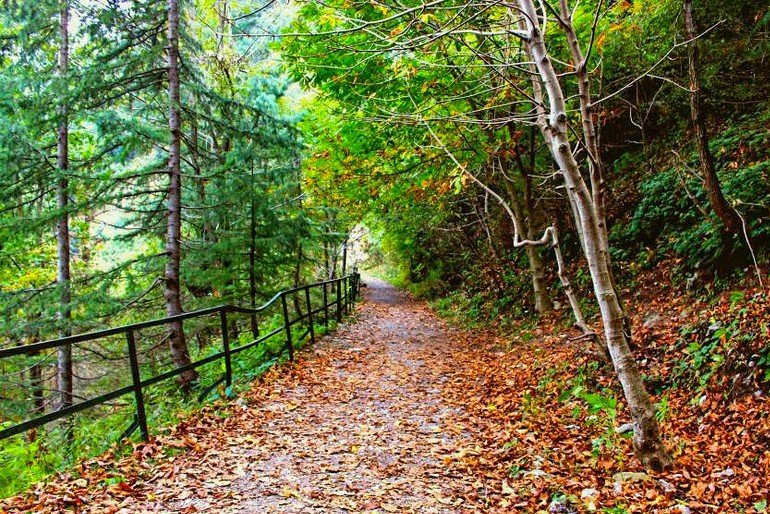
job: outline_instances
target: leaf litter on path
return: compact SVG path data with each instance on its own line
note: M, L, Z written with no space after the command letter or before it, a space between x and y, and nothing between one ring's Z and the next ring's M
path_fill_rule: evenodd
M562 394L590 357L559 337L545 335L506 352L509 345L490 333L461 331L444 323L423 303L378 281L371 281L354 323L343 325L307 351L299 352L297 362L272 369L236 402L208 406L150 442L136 445L134 453L113 463L109 454L83 463L76 473L62 473L28 493L0 502L3 511L52 513L65 511L103 513L159 512L276 513L357 513L588 512L606 507L623 508L615 512L683 512L679 506L689 505L696 512L731 512L727 498L737 497L751 513L768 491L765 470L769 452L755 451L757 462L734 465L719 462L720 448L713 448L710 466L731 471L710 472L701 458L685 452L687 444L698 445L703 436L685 431L675 439L682 448L677 470L639 480L617 480L617 476L641 476L628 440L618 436L601 443L611 430ZM595 386L612 387L606 374L599 371ZM625 421L623 408L619 405L618 420Z

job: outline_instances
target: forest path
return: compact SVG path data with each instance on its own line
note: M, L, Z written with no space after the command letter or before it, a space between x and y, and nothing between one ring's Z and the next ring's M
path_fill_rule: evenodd
M315 346L300 353L297 364L272 372L231 408L229 418L214 418L207 430L192 430L181 439L189 450L155 466L149 477L132 482L130 500L119 503L130 512L304 513L389 512L445 513L483 510L483 483L451 463L463 460L469 448L478 447L471 418L461 402L453 401L449 389L463 388L465 377L453 374L454 368L462 366L463 333L438 320L427 306L383 282L370 278L355 320L320 340ZM93 497L87 508L104 513L106 506Z

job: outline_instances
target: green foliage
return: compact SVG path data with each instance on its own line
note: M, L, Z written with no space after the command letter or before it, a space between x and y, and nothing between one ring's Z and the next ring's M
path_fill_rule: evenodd
M65 76L57 72L60 2L19 0L6 4L0 14L0 207L0 347L15 346L58 337L63 330L79 333L163 316L168 145L169 140L166 47L166 4L141 2L70 2L70 70ZM233 34L266 26L278 31L289 22L292 11L278 4L253 15L248 5L231 5L227 13L241 21L223 20L214 1L181 2L182 234L181 284L185 311L226 303L259 305L283 287L331 274L331 258L356 221L311 183L312 172L303 173L301 153L307 141L300 136L303 95L287 78L265 39L247 41ZM53 423L30 444L21 436L0 442L3 457L0 492L7 494L83 457L103 452L118 439L133 417L131 405L91 408L74 417L70 427ZM55 351L0 361L0 422L7 426L57 408ZM75 391L79 401L131 383L123 338L107 338L97 344L76 346L73 352L76 370ZM56 286L57 254L54 225L64 213L58 208L55 191L63 176L68 178L71 261L72 320L66 326L59 315L61 287ZM146 400L151 427L173 424L179 413L196 408L180 395L174 380L148 388ZM169 371L172 367L162 330L137 333L143 377ZM285 358L283 344L276 340L240 354L234 363L236 375L251 379ZM185 322L185 332L193 361L218 351L216 324L196 319ZM69 168L65 171L56 166L57 130L67 105ZM222 376L221 363L200 368L201 388ZM242 325L233 331L233 344L247 336ZM211 397L230 397L235 391L220 388ZM279 323L268 316L260 321L264 330ZM38 392L43 407L35 407Z
M629 261L636 252L638 266L645 268L667 255L674 255L681 258L689 269L714 269L728 261L734 261L733 250L726 254L726 249L739 247L744 263L748 255L743 238L738 235L730 236L734 241L726 248L720 223L713 214L706 219L698 209L709 210L708 201L700 180L687 171L697 167L697 155L692 153L685 164L679 164L646 178L639 186L640 199L629 222L613 226L611 237L620 251L615 255ZM746 221L756 251L765 252L770 238L767 207L770 203L770 183L767 179L770 169L770 159L767 155L770 144L764 125L770 117L770 113L766 112L760 117L742 118L712 139L711 147L717 158L724 193ZM639 163L629 162L620 166L635 166Z
M521 212L534 239L551 222L558 226L575 288L585 294L592 289L561 180L532 120L529 76L510 60L522 47L509 30L510 8L498 4L470 15L450 2L426 6L416 15L392 16L398 6L340 1L271 6L254 13L248 4L232 5L225 20L212 0L190 0L182 4L181 50L182 64L183 213L181 278L185 310L225 303L258 304L288 284L337 272L341 245L357 223L369 229L371 266L396 284L435 301L434 308L464 324L506 327L514 319L526 319L516 337L530 341L533 306L528 258L514 246L508 213L469 177L469 171ZM74 65L67 75L57 73L59 2L7 1L0 17L0 345L25 344L57 336L62 330L81 332L156 317L163 313L168 119L164 4L155 2L72 2L71 55ZM749 261L741 235L724 236L710 211L700 179L689 120L686 66L680 1L586 2L577 2L573 18L578 38L587 48L590 78L601 137L613 253L636 272L671 256L681 264L677 272L734 268ZM726 197L747 221L760 260L770 247L770 139L767 7L751 0L703 0L695 12L699 27L711 27L698 41L711 147ZM1 487L9 491L82 455L97 453L117 437L130 416L127 408L77 418L73 445L47 445L48 431L27 447L20 436L5 443L14 460ZM52 356L43 354L0 363L0 419L7 424L30 414L33 392L52 387ZM699 326L681 335L687 356L679 365L680 378L704 384L725 364L730 347L756 335L740 334L740 326L729 322L706 337ZM123 358L123 341L110 340L76 355L76 363L99 377L77 384L84 396L125 383L128 372L107 365ZM549 51L563 74L570 128L579 131L577 91L568 43L557 23L547 24ZM60 305L61 288L56 286L55 221L66 213L72 222L72 305ZM615 420L618 403L609 391L589 393L587 368L566 395L593 420ZM236 374L251 379L285 357L279 341L243 353L235 363ZM165 384L147 391L152 423L163 425L189 407ZM143 374L170 369L161 332L144 335ZM194 359L217 351L211 325L191 321L186 327ZM65 171L55 166L56 134L66 104L71 166ZM63 178L69 178L69 208L62 213L53 194ZM547 287L560 296L550 252L543 248ZM201 369L201 385L222 375L218 364ZM757 365L770 377L770 352L757 352ZM527 392L523 399L532 412L540 408L538 395ZM325 37L278 37L283 28L296 34L323 32ZM56 312L70 306L73 320L66 327ZM233 331L233 344L249 339L242 327ZM608 429L595 451L615 443ZM240 37L266 28L276 37ZM590 319L596 311L583 294L584 313ZM31 376L36 364L42 365L43 385ZM230 397L237 389L213 391L213 398ZM736 294L730 308L736 311L746 299ZM45 393L47 411L55 408L53 394ZM367 31L355 30L356 20L368 23ZM578 157L584 149L570 133ZM21 463L39 462L25 474ZM278 321L264 319L265 331ZM666 416L666 396L658 413Z
M607 514L630 514L631 510L630 512L626 507L620 506L615 506L613 507L609 507L602 509L602 513L603 512Z
M30 442L23 434L0 442L0 467L4 470L0 474L0 497L6 497L23 489L32 483L60 468L62 464L62 457L60 453L50 451L41 441L45 440L46 432L41 432L37 440Z

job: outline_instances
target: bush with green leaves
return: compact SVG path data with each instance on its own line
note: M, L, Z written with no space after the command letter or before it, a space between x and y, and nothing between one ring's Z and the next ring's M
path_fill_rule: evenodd
M629 221L614 226L611 235L618 257L627 261L636 261L648 267L664 256L675 256L682 259L688 269L721 270L750 262L744 235L724 235L719 221L710 209L700 178L696 175L698 164L698 156L694 151L686 156L686 162L674 162L673 166L645 178L639 186L640 199ZM711 145L725 196L745 220L754 250L761 255L766 255L770 242L770 140L765 127L770 120L770 110L761 116L736 120L730 127L712 138ZM629 161L622 165L637 166L642 163Z

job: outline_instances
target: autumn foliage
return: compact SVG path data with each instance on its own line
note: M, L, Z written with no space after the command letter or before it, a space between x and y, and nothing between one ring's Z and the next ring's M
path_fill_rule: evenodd
M695 402L688 389L676 384L691 378L677 369L692 358L693 335L680 335L679 308L698 313L697 318L730 319L735 313L727 294L713 307L679 297L670 302L654 302L636 317L657 315L655 331L638 330L644 349L644 370L658 383L657 400L666 406L660 420L678 463L672 471L646 475L633 457L630 441L615 430L629 419L608 368L598 367L584 345L569 341L560 326L545 325L534 330L531 343L489 332L460 330L439 319L425 304L381 284L374 284L355 320L301 354L297 363L273 369L259 380L248 394L230 403L210 406L116 461L111 453L85 463L24 495L4 501L3 508L10 512L199 512L303 512L309 509L321 512L575 512L679 512L738 512L761 512L770 491L766 479L770 470L767 390L755 368L735 368L728 360L702 384ZM768 330L761 321L770 309L767 297L758 291L739 318L740 331ZM733 337L723 337L719 351L737 351Z

